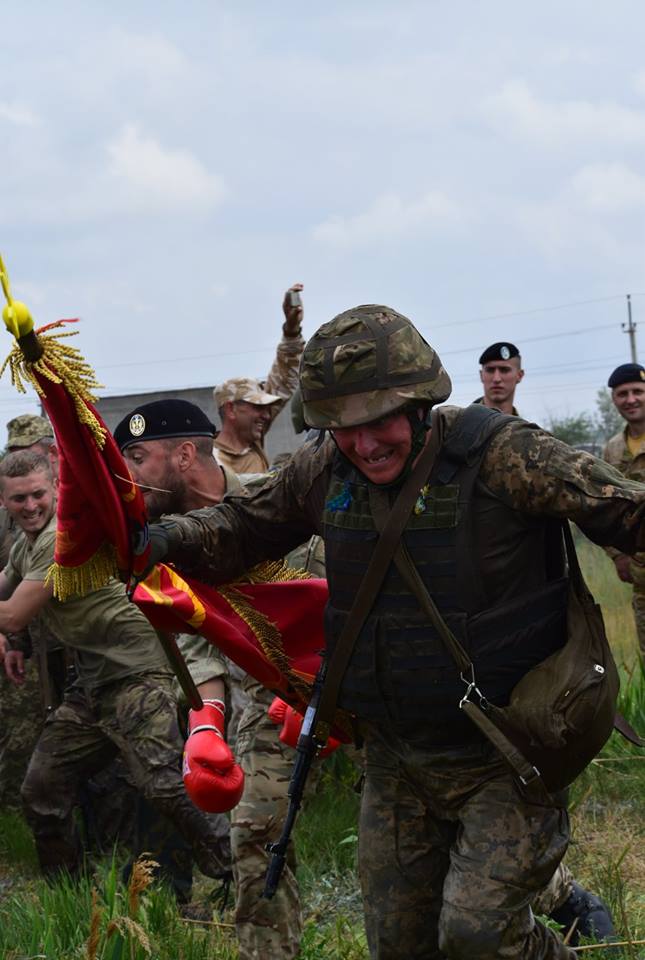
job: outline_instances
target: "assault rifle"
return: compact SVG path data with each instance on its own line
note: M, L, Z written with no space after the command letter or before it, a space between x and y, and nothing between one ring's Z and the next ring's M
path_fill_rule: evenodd
M272 856L266 873L263 897L270 900L276 892L285 864L288 847L298 811L301 806L307 779L313 760L326 741L326 736L321 743L316 734L316 730L321 694L325 679L327 662L324 656L314 682L310 702L306 710L296 748L296 753L288 790L289 805L279 841L266 844L266 849Z

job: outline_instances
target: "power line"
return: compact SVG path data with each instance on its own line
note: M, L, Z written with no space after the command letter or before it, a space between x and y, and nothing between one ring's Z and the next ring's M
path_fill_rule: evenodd
M583 328L577 330L545 335L537 337L521 339L523 344L554 339L560 339L566 337L579 335L590 332L599 330L614 329L615 324L605 324L591 327ZM441 356L446 356L467 353L475 353L479 347L468 347L450 351L441 351Z
M539 307L528 310L516 311L459 321L453 321L445 324L433 325L433 330L462 325L523 316L528 316L539 313L556 311L573 307L588 305L619 300L623 299L625 295L612 295L612 296L565 303L551 306ZM636 293L631 296L645 296L645 294Z

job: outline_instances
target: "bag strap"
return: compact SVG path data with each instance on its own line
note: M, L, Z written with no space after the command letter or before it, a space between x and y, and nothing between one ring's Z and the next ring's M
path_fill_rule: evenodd
M569 521L562 521L562 528L567 558L569 579L575 592L579 597L590 596L590 592L588 589L581 570Z
M371 610L377 593L381 585L419 492L431 471L442 440L442 429L439 411L432 412L430 437L396 499L382 528L367 569L358 589L356 596L327 666L324 685L321 693L315 728L320 731L320 737L330 726L336 706L339 690L353 651L356 639Z
M549 803L550 796L539 771L485 713L487 700L477 686L474 666L465 649L443 619L417 569L404 543L400 541L394 559L399 571L416 597L423 611L427 615L456 664L466 688L459 706L494 746L514 771L521 783L529 789L535 799ZM369 488L370 504L377 528L384 520L387 508L387 493L377 488ZM479 705L468 698L474 690L480 701Z

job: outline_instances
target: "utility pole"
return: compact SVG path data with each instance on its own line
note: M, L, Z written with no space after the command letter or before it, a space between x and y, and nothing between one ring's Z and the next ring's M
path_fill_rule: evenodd
M623 331L629 335L630 341L631 359L634 364L638 363L637 356L635 331L636 333L636 325L633 321L632 317L631 300L631 294L626 295L627 302L628 322L621 324Z

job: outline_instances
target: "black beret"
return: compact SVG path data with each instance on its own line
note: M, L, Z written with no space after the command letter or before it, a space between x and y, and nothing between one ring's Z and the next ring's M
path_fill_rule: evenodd
M184 400L171 398L155 401L138 406L122 419L114 431L114 438L121 451L138 442L175 437L214 436L217 429L201 409L194 404Z
M608 387L615 388L623 384L631 382L645 382L645 368L639 364L631 363L618 366L611 374L608 381Z
M505 361L520 355L518 348L513 344L509 342L497 342L486 348L479 358L479 363L483 365L490 362L502 360Z

